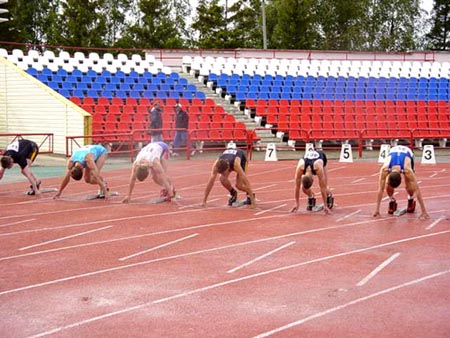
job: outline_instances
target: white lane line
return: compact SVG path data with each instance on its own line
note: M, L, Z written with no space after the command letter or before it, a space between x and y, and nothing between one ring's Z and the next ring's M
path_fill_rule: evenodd
M355 180L350 183L354 184L352 183L357 183L365 180L367 178L362 177L364 178L360 178Z
M357 286L362 286L364 285L371 279L388 265L400 255L400 253L396 253L382 263L373 270L364 278L359 282L358 281Z
M269 256L274 253L279 251L297 242L293 241L279 247L264 254L248 262L234 268L227 271L227 273L232 273L242 268L250 265L264 258Z
M449 234L450 230L440 232L417 236L389 242L387 242L372 246L339 253L329 256L325 256L306 261L300 262L270 270L268 270L236 279L214 284L207 288L212 288L262 276L303 266L360 253L372 250L408 242L441 235ZM217 250L217 248L212 249L207 249L186 254L183 254L146 261L94 271L86 273L40 283L2 291L0 291L0 296L41 287L78 279L97 275L110 272L118 271L134 267L146 265L152 263L203 253L209 252ZM179 298L181 295L175 295L168 298ZM285 236L277 236L281 238Z
M111 312L67 325L58 327L53 329L30 336L30 338L44 337L50 335L69 329L82 326L97 321L119 315L142 309L151 305L163 303L171 300L180 298L199 293L224 286L252 278L256 275L244 276L244 277L210 285L205 287L188 291L169 297L159 299L138 305ZM450 269L429 275L400 284L354 300L338 306L334 307L299 320L255 336L254 338L263 338L302 324L309 321L337 311L370 299L387 294L402 288L410 286L450 273Z
M255 188L252 190L257 191L273 187L277 186L277 184L270 184L272 185L262 186L264 187Z
M11 223L5 224L0 225L0 228L5 227L12 226L10 225L15 225L23 223L30 222L36 220L34 217L33 219L29 219L15 222Z
M17 250L21 251L36 247L45 245L65 240L71 238L79 237L80 236L99 231L107 229L113 227L111 226L106 226L104 227L87 231L71 235L56 239L32 245L25 247L20 248Z
M283 207L287 205L288 204L282 204L266 210L263 210L254 214L256 216L263 214L267 212L269 212Z
M128 256L123 257L118 259L119 261L123 261L140 255L159 249L173 244L177 243L196 236L199 234L195 233L173 241L168 242L152 248L142 251L136 253Z
M0 237L8 236L13 235L18 235L26 233L34 233L44 231L50 231L70 228L74 227L78 227L90 225L94 225L104 223L111 223L123 221L129 222L133 220L140 219L148 218L161 217L169 215L178 215L178 214L195 212L205 210L202 208L200 209L193 209L186 211L175 211L159 213L153 213L141 215L115 218L106 219L102 220L96 220L89 222L78 223L52 227L45 227L37 229L27 230L0 234Z
M389 199L389 196L386 196L381 200L384 201L386 200ZM399 192L397 191L395 192L394 192L393 196L397 195Z
M356 210L358 211L353 212L342 217L336 220L336 222L339 222L346 219L359 213L363 210L361 209Z
M200 202L199 204L198 202L193 204L182 206L181 206L177 209L182 210L188 208L195 207L199 207L203 208ZM214 198L216 199L212 199L207 201L208 203L210 202L214 202L219 200L219 198Z
M429 225L424 229L429 230L431 229L441 221L445 219L445 216L442 216L435 221Z
M340 305L314 314L299 320L292 322L288 324L266 332L265 332L253 337L256 338L261 338L268 337L286 330L296 326L301 325L307 322L324 316L337 311L344 309L348 307L371 299L377 297L387 294L406 287L412 286L419 283L443 276L444 275L450 273L450 268L449 270L445 270L432 274L406 282L368 295Z
M328 169L328 172L336 171L337 170L344 169L348 166L340 166L342 167L331 168L333 169Z
M215 223L201 224L197 226L191 226L186 228L182 228L167 230L165 230L137 235L130 236L100 241L86 243L51 249L33 252L20 255L0 257L0 262L3 261L17 258L21 258L34 255L73 249L91 246L113 243L117 242L146 237L179 232L217 226L241 223L246 223L254 221L288 217L290 217L285 213L281 215L272 215L259 218L252 218L244 219L241 221L233 220L235 221L217 222ZM341 225L338 227L345 227L360 224L358 223L354 224L349 224ZM277 236L273 238L282 238L287 235L282 235L282 237ZM384 221L381 218L374 221ZM253 243L253 241L243 243ZM206 249L209 250L216 250L214 249ZM236 246L234 244L230 247ZM329 228L323 228L324 230ZM308 230L309 233L312 230ZM302 234L302 232L296 234ZM288 236L292 236L289 233ZM262 240L257 240L258 242ZM237 244L238 246L242 244Z

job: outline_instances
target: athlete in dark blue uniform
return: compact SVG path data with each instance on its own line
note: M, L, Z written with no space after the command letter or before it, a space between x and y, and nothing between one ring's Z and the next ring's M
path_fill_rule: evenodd
M214 163L210 177L206 187L202 205L206 206L207 199L216 179L217 175L220 174L220 183L229 191L231 196L228 202L231 206L237 199L238 193L233 187L229 179L230 172L236 172L236 189L246 192L247 196L246 204L252 205L250 206L255 208L255 197L249 181L246 175L247 159L244 152L241 149L226 149Z
M405 146L394 146L390 151L380 170L379 179L379 185L376 203L376 209L373 216L380 216L380 205L385 188L390 200L388 213L393 214L397 208L397 202L393 196L395 190L401 183L403 173L405 180L405 187L408 194L408 201L407 212L412 213L415 211L415 205L414 194L415 194L421 207L422 213L419 217L421 219L428 219L429 215L426 211L420 189L418 185L414 171L414 162L413 153L411 149Z
M5 151L1 160L0 175L0 179L2 178L6 169L11 169L16 162L20 166L22 174L27 178L31 185L31 190L27 193L30 195L40 194L39 188L40 182L32 172L30 168L31 164L33 163L39 152L39 148L37 144L30 140L25 139L21 139L13 142L8 145Z
M300 187L306 196L308 196L308 201L307 210L312 210L315 205L316 200L313 192L311 188L314 180L314 176L318 176L319 184L325 212L328 213L333 206L334 200L333 198L327 182L327 156L321 151L309 150L305 152L304 157L299 160L296 170L295 177L295 199L296 205L291 210L291 212L296 212L299 207Z

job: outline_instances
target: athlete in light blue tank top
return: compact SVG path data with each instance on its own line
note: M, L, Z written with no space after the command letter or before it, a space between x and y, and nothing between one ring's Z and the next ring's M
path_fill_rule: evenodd
M71 158L72 163L73 162L80 162L84 169L86 166L85 158L88 153L92 153L94 156L94 161L97 161L100 156L108 153L107 149L105 148L101 145L89 145L84 147L83 147L75 151Z
M66 173L62 181L58 191L54 198L59 198L62 192L69 182L71 177L75 180L81 180L83 176L86 183L97 185L99 186L99 191L98 196L101 198L109 197L109 189L107 184L101 175L100 172L106 160L108 153L108 149L101 145L87 145L75 151L69 160L68 160Z

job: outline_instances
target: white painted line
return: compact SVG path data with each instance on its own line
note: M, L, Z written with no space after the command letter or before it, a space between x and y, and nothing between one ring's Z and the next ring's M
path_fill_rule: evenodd
M359 213L363 210L359 209L357 211L353 212L342 217L336 220L336 222L339 222L346 219Z
M91 230L84 232L67 236L53 240L48 241L32 245L18 249L20 251L26 250L31 248L40 246L65 240L71 238L78 237L87 234L103 230L113 227L111 226L108 226L100 228L92 230Z
M276 334L296 326L301 325L307 322L324 316L337 311L344 309L348 307L371 299L377 297L390 293L394 291L420 283L431 279L440 277L446 274L450 273L450 269L442 271L416 279L373 293L364 297L358 298L352 301L343 304L309 316L299 320L255 336L253 338L261 338L268 337L272 335Z
M262 186L264 187L255 188L252 190L257 191L262 190L268 188L274 187L278 185L276 184L270 184L272 185Z
M269 212L283 207L287 205L288 204L284 204L277 206L269 209L258 212L253 215L257 216L263 214L267 212Z
M389 199L389 196L386 196L381 200L384 201L386 200ZM397 191L395 192L394 192L393 196L397 195L399 192Z
M374 177L379 175L379 172L377 172L371 175L370 176L370 177Z
M188 208L195 207L204 208L201 206L201 202L199 205L199 203L195 203L193 204L182 206L181 206L177 209L182 210ZM214 199L208 200L208 204L210 202L214 202L219 200L219 198Z
M377 274L394 260L400 255L400 253L396 253L382 263L371 272L364 278L361 281L357 283L357 286L362 286L365 284Z
M353 183L357 183L365 180L367 178L360 178L351 182L353 185Z
M406 238L399 240L384 243L340 253L329 256L320 257L309 261L300 262L270 270L263 271L255 274L249 275L236 279L213 285L207 288L212 288L237 282L271 274L274 273L312 264L350 255L399 244L436 236L449 234L450 230L444 231ZM146 265L152 263L164 261L177 258L190 256L198 254L220 250L221 248L212 248L189 253L160 258L131 264L104 269L58 279L7 290L0 291L0 296L45 286L52 285L59 283L97 275L105 273L123 270L134 267ZM248 244L244 242L237 245L231 245L225 247L229 248ZM271 238L271 239L289 237L284 235ZM181 295L175 295L168 298L179 298ZM253 241L251 243L267 241L267 239L257 241ZM313 229L307 232L315 232Z
M337 170L344 169L348 166L340 166L342 167L331 168L333 169L328 169L328 172L336 171Z
M252 264L264 258L269 256L274 253L283 249L293 244L295 244L295 240L284 245L266 253L250 261L232 269L228 270L227 273L232 273L242 268Z
M6 224L0 225L0 228L5 227L7 227L13 225L29 222L36 220L34 217L33 219L29 219L15 222Z
M431 229L441 221L445 219L445 218L446 217L442 216L439 218L428 226L427 225L426 230L430 230Z
M136 253L128 256L117 259L120 261L123 261L149 252L168 246L185 240L196 236L199 235L197 233L172 241L168 242L152 248L142 251Z

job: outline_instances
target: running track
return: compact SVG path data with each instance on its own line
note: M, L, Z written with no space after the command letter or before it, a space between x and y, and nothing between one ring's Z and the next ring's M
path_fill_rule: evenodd
M95 187L72 181L57 202L50 192L39 199L22 194L27 186L24 182L0 185L0 337L9 337L359 337L450 337L450 203L450 164L417 165L416 171L431 219L418 221L419 205L415 214L398 217L386 215L387 201L382 204L383 217L372 218L379 165L367 162L341 163L329 160L329 185L333 189L337 206L332 215L304 212L305 198L301 197L301 211L295 215L288 212L293 205L293 178L296 161L263 162L253 160L249 166L249 176L259 201L256 209L226 207L226 193L217 181L206 209L199 206L212 161L171 162L169 172L182 198L174 202L154 205L147 202L159 194L154 182L137 183L131 204L125 205L120 202L127 187L130 168L104 172L112 189L123 195L106 200L85 201L86 195L96 192ZM57 187L61 178L44 179L44 187ZM407 205L403 187L396 196L400 206Z

